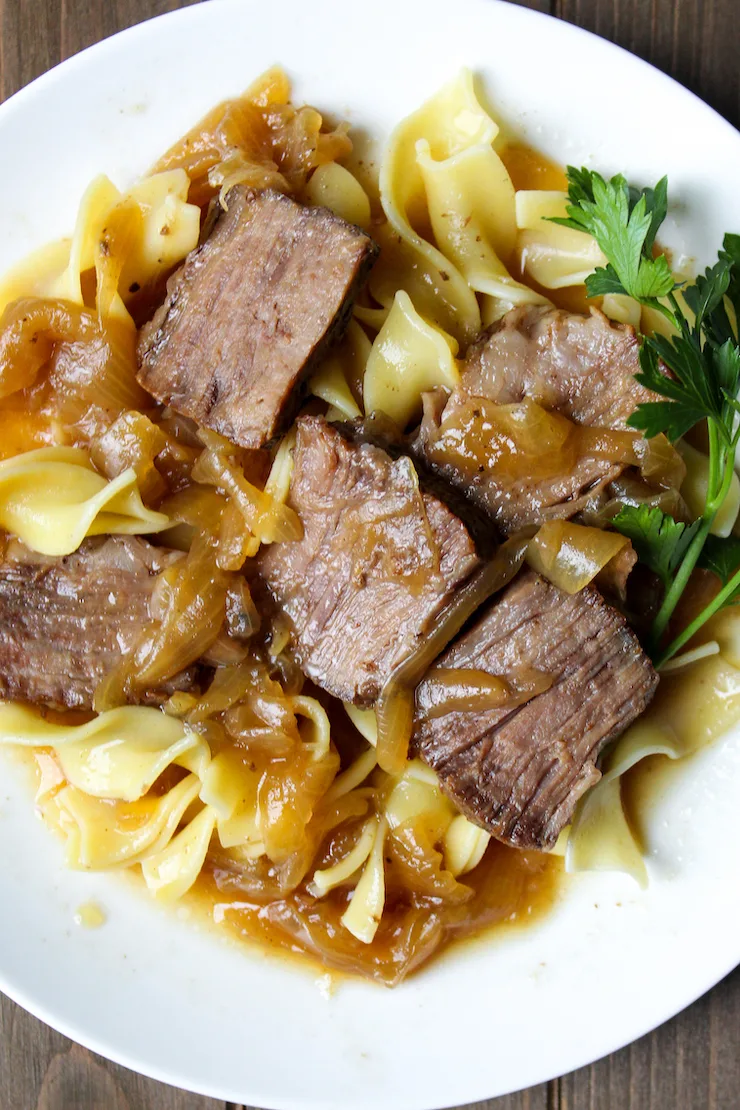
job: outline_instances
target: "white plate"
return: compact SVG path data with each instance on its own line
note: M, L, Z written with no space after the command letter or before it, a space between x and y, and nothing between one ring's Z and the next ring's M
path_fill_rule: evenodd
M35 820L23 775L3 759L0 804L0 987L27 1009L90 1048L156 1078L235 1103L294 1110L428 1110L498 1095L574 1069L630 1041L687 1005L740 961L740 829L735 804L740 780L740 745L735 738L715 747L672 776L651 821L651 887L644 893L622 876L582 876L543 924L506 939L479 943L443 960L395 991L351 982L327 1000L310 973L232 947L171 912L161 911L116 877L69 874L62 869L60 844ZM669 242L703 262L715 256L725 229L740 230L740 137L725 121L666 77L611 45L562 23L492 0L375 0L371 7L342 0L220 1L179 11L121 34L47 74L0 109L0 269L47 239L70 231L80 195L90 178L102 170L124 185L217 100L238 92L267 65L280 60L296 80L296 95L381 135L466 63L482 74L497 111L526 138L563 162L590 163L650 183L667 171L678 220ZM104 903L110 921L95 933L73 925L75 908L90 897Z

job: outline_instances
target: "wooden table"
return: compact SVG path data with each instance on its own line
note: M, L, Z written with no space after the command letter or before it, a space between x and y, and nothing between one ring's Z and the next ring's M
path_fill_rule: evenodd
M468 1110L740 1110L740 969L691 1008L644 1039L590 1067L519 1094L476 1104ZM518 0L523 4L586 27L646 58L687 85L736 124L740 126L740 0ZM241 1110L145 1079L76 1046L0 996L0 1110ZM191 0L0 0L0 99L4 99L54 64L116 31L163 12L186 6Z

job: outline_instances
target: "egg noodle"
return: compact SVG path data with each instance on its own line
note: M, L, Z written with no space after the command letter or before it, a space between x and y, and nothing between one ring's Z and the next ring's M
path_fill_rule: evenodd
M0 284L0 427L9 429L0 464L0 525L38 553L61 557L75 551L86 537L104 534L148 534L185 554L161 575L158 607L136 650L100 685L95 715L68 719L18 703L0 703L0 741L36 752L39 810L64 841L68 867L92 870L139 866L151 893L168 902L186 895L208 863L225 890L238 890L309 936L316 921L289 899L299 886L317 907L332 905L334 935L370 952L390 895L403 885L440 905L435 932L418 915L402 922L417 965L440 941L446 906L459 926L491 840L442 794L435 773L413 758L395 775L378 768L376 714L347 705L337 716L296 671L279 620L271 630L267 657L249 640L262 618L239 571L262 545L300 539L302 522L287 504L294 438L285 436L267 469L211 431L193 431L143 393L135 379L135 328L163 292L163 281L198 243L205 205L235 183L278 189L371 231L382 251L343 340L310 378L309 391L338 421L381 410L403 429L420 418L423 393L459 382L458 354L482 329L517 305L547 304L564 290L576 294L604 256L588 234L542 221L565 212L566 188L517 189L508 168L511 143L484 105L466 70L396 127L382 156L376 188L353 164L347 128L328 129L315 109L291 107L289 80L274 68L239 98L214 109L142 179L122 193L106 176L94 180L82 199L73 235L23 260ZM647 882L644 850L623 800L621 777L649 755L680 758L717 737L740 716L740 634L729 612L714 621L703 652L675 661L654 704L605 755L601 782L585 795L555 851L570 871L616 868ZM539 573L572 594L611 568L629 541L615 532L560 521L547 523L530 542L524 557ZM161 709L127 703L138 690L178 672L210 651L217 669L205 694L173 693ZM236 646L219 635L235 590L253 626ZM612 319L650 328L651 322L629 297L607 296L600 307ZM707 457L687 446L685 496L706 482ZM720 528L733 528L740 504L737 482ZM340 757L338 730L351 736Z

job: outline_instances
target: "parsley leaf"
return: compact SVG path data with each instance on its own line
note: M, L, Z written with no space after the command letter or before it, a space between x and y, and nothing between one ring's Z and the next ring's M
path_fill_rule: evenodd
M697 565L715 574L720 580L724 588L740 569L740 539L734 536L723 538L709 535L700 555ZM740 582L724 601L725 606L735 604L740 601Z
M735 310L736 316L740 317L740 235L729 233L724 236L723 248L719 253L719 258L727 262L731 266L728 296Z
M663 178L654 189L639 190L629 186L622 175L615 176L608 182L595 171L568 167L568 218L552 217L552 222L591 234L608 260L607 266L596 270L586 281L588 296L616 293L626 294L643 303L653 304L670 293L676 287L665 255L652 258L652 252L657 232L667 213L667 179Z
M654 396L636 407L627 424L651 437L664 433L675 442L696 425L706 421L709 452L706 495L701 516L689 527L652 506L625 506L613 521L614 527L632 541L639 558L660 577L666 594L653 622L650 640L657 666L673 656L721 606L740 601L740 540L721 541L710 536L713 522L730 489L737 445L740 440L740 347L738 328L740 321L740 235L726 234L716 263L679 292L665 254L654 257L656 238L668 211L667 184L665 177L652 189L631 187L620 174L608 181L592 170L569 167L567 217L551 221L589 234L595 239L607 262L585 281L588 296L622 293L660 312L670 325L669 335L656 334L640 339L640 369L635 379ZM667 646L661 642L696 564L712 569L724 583L720 592Z
M693 285L688 286L683 290L685 301L696 317L694 328L699 333L705 325L707 331L717 342L721 342L732 335L728 317L724 308L723 299L729 287L732 265L728 258L720 258L714 267L708 268L703 275L699 275Z
M717 382L707 374L706 361L698 337L687 330L670 340L658 335L643 342L640 351L641 372L636 375L637 381L648 389L668 399L660 402L647 402L639 404L628 421L629 426L642 430L648 438L664 432L672 442L677 440L702 419L722 419L723 400ZM670 367L673 376L667 376L660 363Z
M640 561L660 577L666 588L700 525L700 520L688 526L654 506L623 506L612 522L615 529L630 539Z

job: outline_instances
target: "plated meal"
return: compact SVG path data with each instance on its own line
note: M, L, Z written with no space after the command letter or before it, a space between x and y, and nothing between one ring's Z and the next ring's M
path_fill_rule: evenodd
M35 253L0 281L0 525L0 743L26 751L36 774L36 805L77 870L138 869L157 900L199 899L228 930L394 986L457 938L543 915L569 872L618 869L648 883L633 783L649 756L686 756L740 721L740 570L738 444L740 237L727 234L715 265L698 276L660 246L669 201L665 179L646 189L584 167L564 170L502 129L466 70L397 125L378 165L353 152L352 130L292 101L287 74L273 67L238 98L218 105L124 193L102 176L84 194L73 236Z

